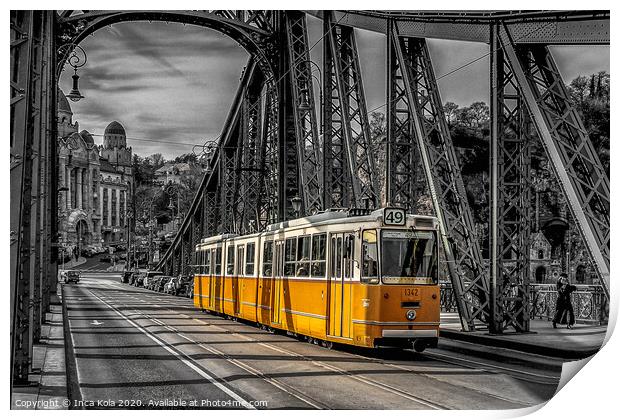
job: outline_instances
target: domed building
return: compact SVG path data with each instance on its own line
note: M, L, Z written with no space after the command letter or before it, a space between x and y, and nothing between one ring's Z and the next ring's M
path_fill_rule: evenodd
M73 113L70 105L63 92L59 88L58 95L58 149L59 163L58 176L59 188L67 188L59 194L59 234L67 252L78 252L86 246L91 245L107 246L125 243L127 238L128 226L126 214L131 205L131 198L133 193L132 150L126 143L126 135L124 127L116 121L109 124L104 132L102 145L97 145L92 134L85 130L79 131L79 124L73 121Z

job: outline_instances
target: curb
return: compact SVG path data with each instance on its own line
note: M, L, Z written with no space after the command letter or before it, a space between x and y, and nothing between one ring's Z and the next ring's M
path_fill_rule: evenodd
M502 348L549 357L576 360L587 358L597 353L601 347L590 348L582 350L563 349L528 343L516 342L511 340L507 340L497 336L483 335L474 335L457 331L444 329L440 329L440 337L448 339L482 345Z
M66 301L64 294L64 285L61 285L62 304L63 326L64 333L65 355L66 379L67 392L70 403L69 410L76 409L74 406L74 401L82 401L82 394L78 382L78 378L76 360L71 333L69 328L68 313Z

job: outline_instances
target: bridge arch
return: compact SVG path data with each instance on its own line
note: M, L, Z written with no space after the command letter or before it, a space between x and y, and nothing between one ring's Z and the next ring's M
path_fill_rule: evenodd
M272 57L268 57L270 33L267 31L236 20L223 17L213 13L190 11L102 11L98 12L90 12L79 15L64 17L59 17L59 33L57 39L57 48L66 44L78 44L88 36L100 29L113 24L128 22L164 22L188 24L214 30L231 38L247 51L250 55L254 56L264 76L266 85L274 85L277 75L276 61ZM71 49L67 49L58 52L58 58L56 76L56 81L59 80L67 59L71 53Z

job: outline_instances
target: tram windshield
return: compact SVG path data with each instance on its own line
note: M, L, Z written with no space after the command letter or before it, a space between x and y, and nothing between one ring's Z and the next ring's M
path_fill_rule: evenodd
M437 248L434 232L405 230L381 230L381 278L384 283L393 284L437 284Z

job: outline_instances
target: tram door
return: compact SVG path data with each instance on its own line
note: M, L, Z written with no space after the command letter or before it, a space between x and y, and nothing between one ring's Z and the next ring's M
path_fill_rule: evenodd
M238 279L243 273L244 251L244 245L238 245L237 248L237 254L235 271L234 276L232 281L233 287L234 313L236 315L240 313L241 307L241 288L240 284L243 281Z
M216 255L216 249L211 249L210 251L206 251L211 253L210 260L210 264L208 280L209 284L209 293L208 308L212 310L216 309L214 308L215 297L215 277Z
M353 233L340 233L331 235L330 258L329 270L330 276L329 299L329 318L328 335L336 337L351 338L351 298L353 271L354 241L354 237Z
M282 280L283 270L284 248L284 241L275 241L275 250L273 264L273 273L272 288L271 321L275 324L281 324L281 298Z

